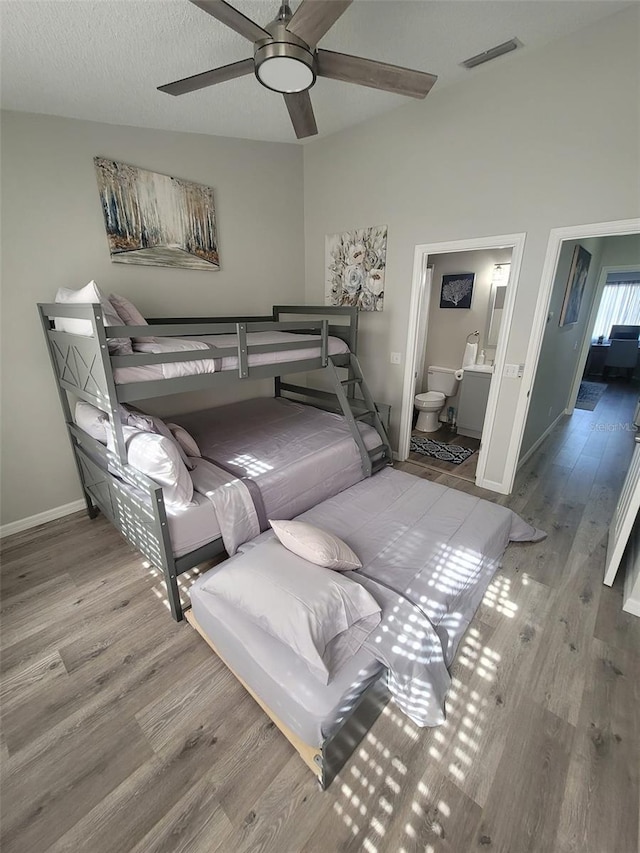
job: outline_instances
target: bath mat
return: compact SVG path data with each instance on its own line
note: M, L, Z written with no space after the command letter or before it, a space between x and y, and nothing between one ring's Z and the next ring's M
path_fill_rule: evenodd
M591 411L593 411L607 387L607 383L599 383L582 381L580 387L577 398L575 408Z
M427 438L411 436L410 447L411 451L457 465L459 465L471 456L475 451L472 449L453 444L448 444Z

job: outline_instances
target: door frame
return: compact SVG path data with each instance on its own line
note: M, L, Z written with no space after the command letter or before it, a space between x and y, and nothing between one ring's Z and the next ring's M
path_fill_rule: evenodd
M509 485L507 494L511 492L516 473L530 402L530 397L538 367L559 256L564 241L595 237L618 236L640 233L640 218L634 218L551 229L543 266L540 287L532 324L532 330L527 351L522 380L514 417L512 434L507 456L504 479Z
M476 478L477 485L490 490L508 494L511 488L507 489L507 469L502 482L487 481L485 477L487 451L490 446L497 415L497 405L503 380L508 334L504 333L510 329L518 287L526 237L525 231L514 234L491 236L416 245L414 252L413 276L405 352L406 356L398 447L398 458L403 461L408 458L413 414L416 365L418 360L417 350L422 328L426 330L423 339L426 345L427 337L431 288L436 286L432 278L428 293L425 282L425 274L430 256L447 253L476 251L504 248L512 248L511 264L503 317L500 329L478 459Z

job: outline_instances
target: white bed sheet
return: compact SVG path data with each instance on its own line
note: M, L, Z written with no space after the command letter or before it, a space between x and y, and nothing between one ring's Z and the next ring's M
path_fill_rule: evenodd
M220 536L220 528L213 505L204 495L194 491L191 505L184 509L177 509L166 507L167 520L174 558L180 557L205 545ZM120 480L119 487L149 506L144 493L128 483Z
M238 369L238 356L228 356L217 360L213 349L209 358L197 358L194 351L194 361L171 364L174 369L179 363L183 368L180 375L193 375L234 370ZM319 344L317 347L249 354L248 361L249 367L310 359L320 357L321 349ZM166 378L162 363L137 367L115 368L113 372L116 384L158 380ZM318 335L299 335L283 331L247 333L247 341L249 345L289 343L295 340L302 341L319 341ZM237 334L191 337L191 339L222 348L238 346ZM348 346L342 339L331 336L328 339L328 355L335 355L348 352ZM164 338L157 340L170 341L170 339Z

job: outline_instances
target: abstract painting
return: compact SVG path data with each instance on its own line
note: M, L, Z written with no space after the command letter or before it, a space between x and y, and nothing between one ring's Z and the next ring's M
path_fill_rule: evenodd
M442 276L442 282L440 300L440 308L456 308L467 309L471 307L473 289L475 273L461 273L459 274L450 274Z
M591 260L591 254L577 243L574 249L559 322L560 327L576 324L578 320L581 303L586 283Z
M334 306L355 306L364 311L383 311L387 241L387 226L376 226L326 236L325 244L326 273L325 292L325 303Z
M213 190L207 186L153 172L100 157L94 159L104 218L112 261L121 263L214 270L219 269L219 260Z

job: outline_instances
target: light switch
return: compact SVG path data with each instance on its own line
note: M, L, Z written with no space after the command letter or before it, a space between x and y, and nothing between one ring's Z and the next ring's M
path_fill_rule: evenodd
M390 360L392 364L400 365L401 363L401 353L399 352L391 352L390 355Z
M505 378L518 378L519 374L519 364L505 364L504 370L504 374L503 374Z

